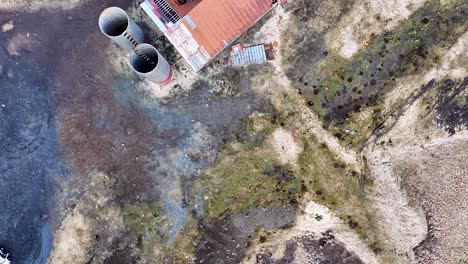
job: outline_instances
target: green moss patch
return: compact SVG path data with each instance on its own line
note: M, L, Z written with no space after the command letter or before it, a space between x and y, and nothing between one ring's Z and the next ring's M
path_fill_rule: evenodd
M326 146L319 144L315 138L308 138L305 144L303 153L300 155L299 162L301 167L299 174L309 192L313 195L315 201L328 207L339 215L347 216L353 221L345 221L345 223L350 223L350 227L365 241L370 244L377 244L379 231L377 227L367 200L361 191L358 178L358 173L351 171L341 162L335 159L334 154L327 149ZM365 188L370 188L371 182L363 182Z
M146 236L154 237L156 228L162 221L161 213L161 209L157 203L140 203L142 204L128 205L124 206L123 211L123 218L125 226L127 227L130 235L135 242L139 237Z
M215 166L207 170L197 186L201 194L206 201L206 217L210 218L219 217L224 214L231 213L237 213L245 208L253 206L284 205L296 202L297 196L300 190L300 181L297 179L289 168L279 164L271 150L264 148L255 148L251 149L241 144L238 148L229 147L222 152Z

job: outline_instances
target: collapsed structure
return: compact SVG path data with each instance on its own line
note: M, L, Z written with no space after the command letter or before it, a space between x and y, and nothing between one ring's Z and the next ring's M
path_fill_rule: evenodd
M235 41L246 30L250 27L265 14L276 4L277 0L146 0L140 5L144 10L175 47L182 56L195 71L200 70L212 59L225 48Z

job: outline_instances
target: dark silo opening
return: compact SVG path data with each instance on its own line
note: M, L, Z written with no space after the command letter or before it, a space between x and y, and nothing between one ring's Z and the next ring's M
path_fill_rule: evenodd
M130 63L133 69L141 73L146 73L150 72L155 69L158 63L158 53L155 48L150 45L145 44L141 44L131 52L130 59Z
M119 36L124 33L128 26L128 17L125 11L117 7L111 7L104 10L101 14L99 18L99 26L102 32L107 35L113 37Z

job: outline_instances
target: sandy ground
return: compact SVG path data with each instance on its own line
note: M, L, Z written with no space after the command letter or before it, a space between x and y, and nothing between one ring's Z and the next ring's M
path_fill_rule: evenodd
M105 249L101 249L96 257L92 252L93 248L97 240L102 239L108 245L112 244L116 235L124 231L123 219L121 214L120 207L116 204L115 197L112 190L113 186L112 180L104 174L97 173L93 177L83 197L70 212L66 216L58 230L55 232L53 249L49 258L49 264L88 263L92 258L96 261L105 259L109 254Z
M9 22L2 25L2 32L6 32L11 30L15 27L14 26L12 21L9 21Z
M412 148L403 148L395 153L394 160L397 175L403 178L404 185L414 203L420 205L425 211L429 229L428 236L419 246L414 249L417 263L461 263L466 260L466 253L468 249L468 216L465 212L468 212L468 182L467 178L468 174L467 166L468 156L468 134L464 133L454 137L435 139L428 143Z
M374 176L375 190L372 196L379 213L379 218L389 237L388 243L394 246L395 252L401 256L401 263L413 262L422 263L458 263L466 250L468 242L466 219L467 204L466 189L468 184L466 167L468 139L466 132L450 137L440 131L435 131L431 140L422 140L418 138L410 145L407 141L391 146L381 147L374 149L368 153L370 172ZM417 112L410 108L406 116L401 117L410 119ZM413 250L422 240L422 245Z
M273 146L283 162L293 162L300 149L294 142L294 133L302 134L306 139L308 134L314 136L326 145L340 159L357 171L361 170L361 159L353 150L347 149L340 145L339 141L323 128L320 119L307 107L303 106L307 104L290 85L289 81L280 67L281 57L278 51L278 55L272 63L275 70L270 85L259 85L253 86L257 92L266 96L271 96L273 105L283 112L293 112L298 113L298 119L292 125L294 130L292 134L283 129L279 129L273 132ZM258 245L248 253L243 263L256 263L256 257L268 248L274 248L274 255L285 256L285 246L291 238L297 239L301 236L312 234L318 237L324 232L331 230L339 243L366 263L378 263L377 258L349 227L325 207L309 200L305 200L300 203L304 205L303 214L299 215L291 229L281 231L271 237L268 243ZM289 15L280 6L255 36L254 42L277 42L279 51L281 45L280 31L276 26L284 27L288 21ZM294 263L313 263L312 256L303 252L307 249L303 248L295 252L296 259ZM320 215L323 219L317 220L316 215ZM271 83L275 84L275 88L271 90Z
M374 149L369 151L367 155L369 170L374 180L374 191L369 194L369 198L377 209L377 219L387 235L386 247L393 251L398 263L407 263L414 258L411 249L426 237L427 230L424 212L420 209L416 209L409 204L409 200L401 185L401 179L395 176L393 168L391 165L391 159L386 152Z
M327 208L312 201L307 201L307 197L302 202L305 206L302 210L302 214L298 215L293 227L287 230L279 231L270 237L267 243L263 243L256 246L251 252L254 255L269 250L272 254L278 258L285 255L285 241L305 235L312 235L316 237L321 237L324 232L331 231L337 241L345 246L346 249L353 253L365 263L379 263L377 258L361 240L357 236L354 232ZM297 250L295 255L295 259L293 263L315 263L314 258L306 254L300 254L301 250ZM243 263L248 264L255 264L257 258L250 256L245 259ZM305 248L301 251L307 251Z
M274 131L272 135L271 143L273 148L276 153L279 160L284 163L288 163L292 165L297 165L297 160L298 156L302 151L302 146L298 145L292 134L285 129L279 128Z
M71 262L78 263L82 263L86 262L88 250L90 249L92 245L93 233L90 226L89 219L87 219L79 212L74 212L73 215L68 215L66 219L63 221L62 226L55 234L54 248L49 260L49 263L67 263Z
M428 263L454 263L453 253L461 254L464 249L460 249L455 239L448 240L449 234L454 235L457 231L452 230L455 223L465 216L460 212L465 211L466 204L454 202L450 207L444 201L454 194L462 196L464 192L457 187L466 185L466 173L461 169L465 166L462 157L467 153L459 147L466 144L465 131L450 138L442 129L436 127L430 117L424 117L422 99L418 99L404 107L402 115L396 120L390 121L388 125L391 129L385 134L378 138L370 138L379 144L373 144L365 150L371 175L374 179L374 192L370 195L376 207L380 222L387 234L388 238L387 245L394 249L401 263L413 262ZM386 104L387 110L391 109L393 104L410 97L424 84L433 79L438 80L446 77L458 79L466 76L466 53L468 34L465 33L455 45L444 51L440 51L442 59L440 64L427 71L417 75L400 79L395 90L387 95ZM433 240L426 238L427 244L435 243L435 251L428 256L429 250L416 250L416 256L412 250L427 236L432 238L431 223L436 226L438 238L445 241L447 248L443 249ZM453 182L455 179L443 177L450 175L457 178L459 186ZM463 235L457 240L465 244ZM448 213L457 217L451 219L447 218ZM446 152L453 150L450 155ZM457 230L462 233L461 229Z
M336 29L326 35L327 45L338 52L338 54L346 58L350 58L358 51L366 45L372 34L378 34L385 30L390 30L397 26L399 22L409 16L416 10L424 4L427 0L362 0L356 2L352 8L340 21Z
M310 134L326 145L330 150L336 154L339 159L348 164L356 171L361 171L362 165L362 161L359 155L355 152L342 146L337 138L324 129L322 121L314 114L310 108L304 106L306 103L303 97L297 94L296 90L292 88L288 79L281 68L281 55L278 51L275 60L271 62L275 69L272 82L276 84L274 89L271 89L271 85L257 85L253 88L258 92L266 96L271 96L272 103L279 109L284 112L293 112L298 113L298 119L293 125L296 133L305 135ZM278 44L277 50L281 50L281 29L283 31L289 20L289 13L287 13L280 7L274 9L275 13L265 24L265 26L260 29L254 38L257 43L266 42L274 42ZM289 99L285 100L286 93ZM278 31L278 25L280 28Z

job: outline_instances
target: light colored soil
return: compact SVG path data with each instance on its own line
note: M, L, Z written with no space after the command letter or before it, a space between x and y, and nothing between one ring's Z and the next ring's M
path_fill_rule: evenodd
M296 90L292 88L288 79L281 68L281 55L279 51L281 46L281 32L286 26L289 20L289 13L284 12L284 9L277 7L273 16L264 24L269 25L275 25L275 27L263 27L255 36L259 39L255 39L257 43L264 42L278 42L277 55L271 63L274 67L274 73L271 80L263 85L256 83L253 87L257 92L265 96L271 97L272 104L283 113L297 113L298 118L292 125L295 133L304 134L307 139L307 134L311 134L320 141L327 145L328 148L337 155L337 158L348 164L356 171L361 171L362 162L359 156L352 150L341 146L337 138L332 135L323 128L323 123L310 108L306 107L306 103L303 97L297 94ZM277 24L280 28L278 30Z
M408 17L416 10L424 4L427 0L394 0L390 1L368 0L362 0L355 3L351 11L346 14L340 21L335 29L328 33L326 38L328 46L339 53L338 54L346 58L350 58L358 51L366 45L366 43L370 38L371 34L378 34L385 30L389 30L397 26L400 21Z
M465 194L468 186L468 174L466 170L468 157L466 150L468 146L468 133L464 131L450 138L434 127L431 140L423 140L418 137L414 137L415 141L411 145L407 140L393 146L380 147L369 152L368 157L370 171L374 178L375 193L371 194L382 224L390 239L388 243L394 247L396 253L401 255L400 262L406 264L409 260L420 263L459 263L460 259L468 249L467 220L468 199ZM424 239L427 232L429 232L425 247L416 250L415 260L412 249ZM414 109L410 109L407 116L415 115ZM430 227L427 231L426 219Z
M405 186L413 202L423 207L426 213L429 226L429 235L419 248L415 249L417 263L462 263L464 255L468 250L468 168L468 132L454 137L435 139L428 143L416 147L404 148L398 151L394 157L396 175L402 178Z
M13 22L11 21L2 25L2 31L5 32L12 30L14 27Z
M466 132L461 132L451 138L441 129L436 126L433 120L433 115L427 115L421 98L404 108L403 112L389 132L377 139L373 138L378 144L372 144L366 151L370 173L374 180L374 191L370 196L377 210L378 218L388 237L387 246L394 249L400 263L415 261L422 263L455 263L452 257L466 249L460 246L462 242L467 244L462 230L466 221L462 219L466 210L466 203L454 201L450 204L445 202L453 195L463 196L462 189L458 188L468 184L467 173L463 171L466 152L460 146L466 146ZM433 79L438 80L448 77L457 79L466 76L466 51L468 36L466 32L453 47L441 52L441 63L426 72L398 80L397 88L387 96L387 111L391 104L409 97L423 85ZM431 229L427 230L426 221L435 226L437 239L427 240L427 247L435 250L430 255L427 249L416 251L416 257L412 249L425 238L427 231L432 236ZM453 227L461 223L460 230ZM440 241L444 241L445 248L441 246ZM432 216L426 219L428 212ZM425 256L418 258L418 253Z
M293 238L311 234L315 236L320 237L322 233L331 230L337 241L343 244L346 249L353 253L365 263L379 263L375 254L371 252L367 246L360 240L356 234L327 208L312 201L307 201L307 196L301 204L306 204L301 213L297 218L293 227L287 230L280 231L269 237L268 242L257 245L248 255L251 256L263 251L265 248L274 249L273 255L277 258L283 257L285 253L285 242ZM312 263L307 254L295 254L295 263ZM256 257L245 258L243 263L248 264L255 264ZM322 218L317 218L318 215Z
M421 209L416 209L410 205L406 194L401 185L401 179L394 175L394 170L391 163L391 157L385 151L373 150L368 152L367 158L368 160L369 171L374 181L374 191L369 194L369 198L377 209L376 212L376 218L380 225L384 230L387 236L386 247L392 251L397 263L407 263L413 258L410 250L425 238L427 230L424 214Z
M62 224L61 228L55 232L54 247L49 260L49 264L81 263L85 263L88 250L92 247L93 231L88 219L75 209L74 212L66 217Z
M97 261L104 259L109 253L110 247L117 235L122 233L124 229L123 218L121 214L120 208L116 203L112 190L112 182L106 175L100 174L95 174L91 182L88 186L85 195L81 200L77 202L76 206L72 211L68 213L58 229L54 235L54 246L48 261L49 264L63 264L74 263L78 264L87 263L90 256L91 251L99 239L104 246L104 248L99 249L99 254L94 259ZM100 238L97 238L98 233Z
M279 128L274 131L272 135L271 143L273 148L276 153L279 160L284 163L288 163L292 165L296 165L298 156L302 151L302 147L296 142L292 134L285 129Z

